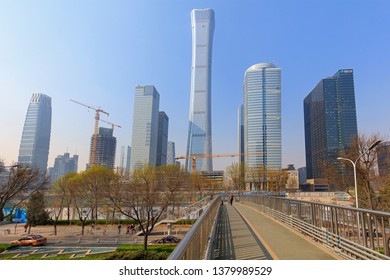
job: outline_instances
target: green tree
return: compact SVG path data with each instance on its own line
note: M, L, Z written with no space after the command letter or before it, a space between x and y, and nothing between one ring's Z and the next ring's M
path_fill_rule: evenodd
M37 225L46 224L49 218L49 215L46 209L45 197L43 192L39 191L37 191L32 194L27 203L27 222L29 226L28 233L30 234L31 227L35 227Z

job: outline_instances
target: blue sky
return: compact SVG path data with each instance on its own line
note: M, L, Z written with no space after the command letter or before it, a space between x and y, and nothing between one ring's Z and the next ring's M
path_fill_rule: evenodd
M352 68L354 72L359 133L389 135L390 129L387 115L390 104L390 39L389 35L390 23L390 0L356 1L349 0L311 1L307 0L285 1L238 0L192 1L175 0L155 1L147 0L107 1L22 1L2 0L0 4L0 156L9 164L16 161L27 107L33 92L41 92L52 97L53 116L49 166L53 165L55 156L67 152L80 154L79 170L84 169L89 156L89 146L94 124L94 112L69 101L73 99L94 107L100 107L111 114L106 120L123 126L114 130L118 143L117 159L120 145L131 145L134 92L136 85L154 85L160 93L160 109L169 115L169 140L176 142L176 155L185 155L188 123L191 57L191 34L190 11L195 8L214 8L216 24L214 36L212 78L212 115L213 153L237 153L237 108L242 102L242 83L245 70L255 63L270 62L282 68L282 109L283 165L293 164L297 167L305 166L303 118L303 100L321 79L331 76L343 68ZM223 169L238 158L214 159L214 169Z

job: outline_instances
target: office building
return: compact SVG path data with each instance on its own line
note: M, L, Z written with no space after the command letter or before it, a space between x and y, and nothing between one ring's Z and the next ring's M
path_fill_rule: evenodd
M19 152L18 161L19 164L27 165L33 168L38 168L42 171L46 173L49 152L51 129L51 118L52 114L51 101L51 97L41 93L34 93L31 98L25 120L21 141Z
M171 165L176 164L176 161L175 156L176 158L175 151L175 143L170 141L168 141L167 150L167 165Z
M265 170L281 170L282 166L281 137L281 69L270 63L261 63L252 66L245 72L244 81L244 104L243 108L244 130L244 149L245 155L244 157L247 168L262 168ZM268 180L266 174L261 180Z
M135 90L134 106L133 117L132 138L131 146L132 148L130 166L130 171L144 167L146 165L150 165L152 168L156 166L157 147L159 114L159 94L154 86L137 86Z
M78 162L79 156L74 154L71 158L69 153L64 153L64 155L58 155L55 159L53 168L50 168L50 172L49 172L52 183L53 182L70 172L77 172L78 170Z
M338 171L340 176L340 184L344 184L346 179L346 172L345 165L336 159L345 155L352 142L353 138L357 137L358 132L357 127L355 99L353 69L343 69L338 71L334 76L327 78L321 80L312 91L308 94L304 100L304 119L307 179L323 179L324 174L323 168L324 164L330 164L333 166L338 166Z
M238 146L239 144L238 151L239 155L240 153L239 159L239 163L242 164L243 164L245 160L244 155L245 151L244 144L244 105L240 105L239 109L238 110Z
M131 147L129 146L121 146L121 152L119 168L120 168L120 173L123 175L128 175L130 171L130 167L131 151Z
M167 163L167 153L168 137L168 133L169 119L166 113L162 111L163 112L159 112L158 130L157 151L156 166L165 166Z
M99 127L99 133L96 137L96 147L94 159L93 163L91 162L92 156L92 152L93 140L94 136L91 137L90 163L94 166L104 166L110 169L115 169L116 143L116 137L113 136L113 129L109 128Z
M191 80L190 100L189 125L187 147L187 156L193 155L212 154L211 108L211 81L212 59L212 51L214 28L214 11L211 9L196 9L191 11L192 35L192 57ZM212 171L212 157L207 158L198 158L196 163L197 171ZM185 164L187 171L191 171L191 159L187 159Z
M386 141L388 142L382 142L376 149L377 153L378 171L380 176L383 177L385 176L390 177L390 142Z

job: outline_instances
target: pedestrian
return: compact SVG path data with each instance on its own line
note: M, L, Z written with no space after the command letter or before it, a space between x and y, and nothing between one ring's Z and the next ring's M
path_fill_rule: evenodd
M120 236L121 232L121 224L119 224L117 228L118 228L118 233Z
M234 198L233 194L232 193L229 198L230 199L230 203L232 206Z
M135 232L135 225L133 224L131 224L131 234L134 234Z
M91 227L90 225L91 229L91 233L93 234L94 233L95 225L94 223L91 223Z
M24 232L26 232L28 228L28 224L26 223L24 226Z
M127 236L130 232L130 224L128 224L126 228L126 234Z

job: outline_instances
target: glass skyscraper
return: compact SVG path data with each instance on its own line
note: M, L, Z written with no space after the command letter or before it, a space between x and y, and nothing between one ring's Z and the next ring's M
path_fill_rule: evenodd
M18 163L28 165L33 168L38 168L42 171L46 172L47 166L50 142L52 109L51 106L51 97L41 93L34 93L30 101L27 112L22 135L18 159Z
M214 11L211 9L196 9L191 11L192 35L192 57L191 80L190 101L189 124L187 147L187 156L194 155L212 154L211 112L211 79L212 51L214 28ZM197 171L213 171L212 158L199 158L196 163ZM191 159L187 159L185 164L188 171L191 171Z
M175 151L175 143L170 141L168 141L167 150L167 165L171 165L176 164L176 161L175 156L176 158Z
M323 175L323 171L321 165L330 161L335 164L339 164L340 168L343 168L344 164L338 163L337 158L344 155L351 144L354 137L357 137L357 127L354 84L353 69L343 69L338 71L333 77L322 79L312 91L307 96L304 100L305 147L306 153L307 179L320 179Z
M252 66L245 72L244 81L244 106L243 110L244 126L244 139L245 165L249 168L263 167L267 169L277 170L281 170L282 164L281 141L281 69L270 63L261 63Z
M131 150L130 170L142 168L145 164L149 164L152 168L156 166L158 132L159 112L159 94L154 86L137 86L135 90L134 108L133 115L132 141L131 145L132 151Z
M168 139L168 135L169 119L166 113L162 111L159 114L158 133L157 150L156 166L163 166L167 165L167 153Z

